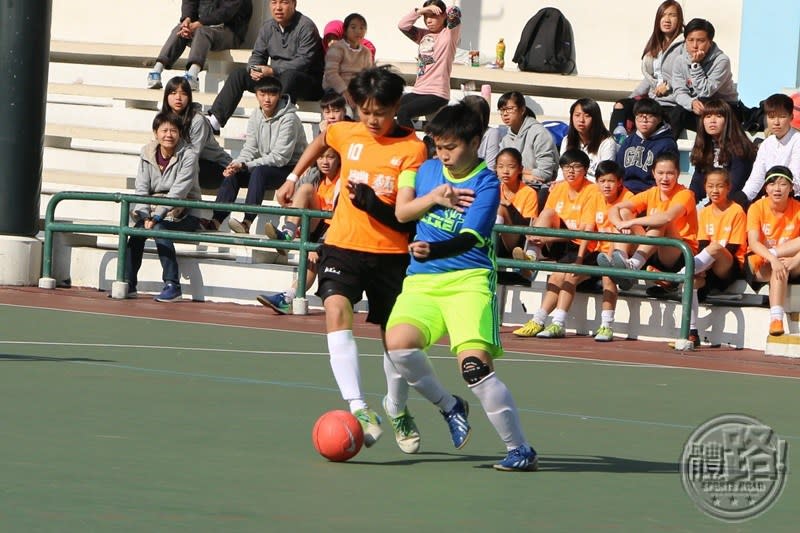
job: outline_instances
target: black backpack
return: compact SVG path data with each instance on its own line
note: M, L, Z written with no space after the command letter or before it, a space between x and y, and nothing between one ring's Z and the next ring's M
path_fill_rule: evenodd
M558 9L549 7L540 9L526 24L521 34L520 40L514 55L513 60L522 71L569 74L575 72L575 56L573 32L571 24Z

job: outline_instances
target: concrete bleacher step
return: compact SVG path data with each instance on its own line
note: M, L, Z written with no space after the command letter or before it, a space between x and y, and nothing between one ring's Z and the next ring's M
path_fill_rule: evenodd
M42 181L47 183L68 185L87 186L109 190L124 191L131 188L131 182L134 178L130 176L118 174L110 174L83 172L79 171L45 168L42 173Z

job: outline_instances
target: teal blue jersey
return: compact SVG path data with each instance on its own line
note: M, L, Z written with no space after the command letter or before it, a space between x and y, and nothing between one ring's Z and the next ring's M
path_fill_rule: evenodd
M480 268L492 270L495 268L495 254L492 237L492 230L495 222L500 199L500 186L496 174L487 168L483 161L464 178L454 179L439 160L427 160L419 169L414 180L416 197L420 197L446 182L454 187L472 189L475 193L474 202L461 213L451 208L435 205L418 221L414 241L436 242L448 240L464 232L472 233L478 240L477 244L466 252L455 256L421 262L412 257L407 273L410 275L422 273L438 273Z

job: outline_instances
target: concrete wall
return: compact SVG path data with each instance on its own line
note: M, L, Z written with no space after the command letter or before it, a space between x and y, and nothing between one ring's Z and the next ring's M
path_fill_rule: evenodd
M639 60L644 44L652 29L654 13L661 0L563 0L557 1L529 0L457 0L465 15L461 48L478 47L485 61L493 60L496 41L503 36L507 45L507 68L516 68L511 60L524 24L540 7L557 6L571 22L574 29L578 71L581 75L640 79ZM106 0L53 0L52 38L62 40L116 42L131 44L161 44L179 17L181 0L140 0L133 2L110 2ZM342 19L350 12L357 11L364 15L369 24L368 37L377 47L379 59L388 60L395 59L412 60L416 52L415 46L396 29L397 20L406 12L421 5L423 1L399 0L394 2L355 0L298 0L298 9L315 21L320 29L331 19ZM733 60L734 75L738 78L738 62L743 0L682 0L686 20L696 17L708 18L717 28L717 43ZM254 20L250 34L251 40L258 25L268 14L265 0L256 0Z

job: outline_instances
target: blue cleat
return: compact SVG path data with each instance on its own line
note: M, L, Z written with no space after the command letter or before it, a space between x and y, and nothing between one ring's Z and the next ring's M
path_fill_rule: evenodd
M456 449L460 449L464 447L469 439L471 432L471 428L467 420L469 413L469 404L458 396L455 396L456 403L452 410L447 413L440 411L448 425L452 440Z
M535 450L531 447L527 445L523 445L508 452L507 456L499 463L492 466L497 470L502 471L516 471L520 472L527 471L534 471L538 470L538 456Z
M286 301L286 295L283 291L270 296L260 295L257 297L257 301L263 305L271 308L281 315L291 314L292 311L290 303Z

